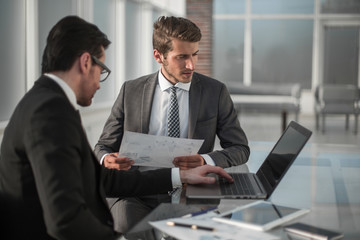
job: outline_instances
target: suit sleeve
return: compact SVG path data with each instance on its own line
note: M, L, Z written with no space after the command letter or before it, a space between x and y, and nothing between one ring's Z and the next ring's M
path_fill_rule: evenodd
M216 165L224 168L243 164L247 162L250 154L250 149L248 145L248 141L245 133L241 127L238 118L236 110L235 112L234 106L229 93L226 87L222 83L222 86L218 102L218 116L217 120L216 133L220 141L220 144L223 149L224 150L214 151L207 154L215 161Z
M166 193L172 189L171 172L171 168L165 168L154 170L141 172L136 170L134 171L120 171L112 169L108 169L102 166L103 181L107 197L130 197L147 195L156 194Z
M103 155L109 153L114 152L118 152L120 147L121 141L123 136L124 122L124 111L123 102L126 84L124 83L116 100L112 108L110 115L107 120L104 126L103 131L94 149L95 154L99 162Z

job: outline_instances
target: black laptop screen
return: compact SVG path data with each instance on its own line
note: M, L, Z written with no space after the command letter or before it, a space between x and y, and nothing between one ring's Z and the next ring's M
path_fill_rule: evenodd
M257 174L261 181L268 195L269 196L283 177L309 138L311 134L310 131L292 122L285 131L282 136L267 157L259 169Z

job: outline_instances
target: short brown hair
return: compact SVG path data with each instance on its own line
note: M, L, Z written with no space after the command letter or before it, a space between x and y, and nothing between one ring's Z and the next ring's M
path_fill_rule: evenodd
M172 16L168 17L164 16L160 16L154 24L153 29L153 49L157 49L161 53L165 55L172 50L172 37L183 41L196 42L200 41L202 35L200 30L198 26L197 26L191 21L187 19L180 17L176 17Z

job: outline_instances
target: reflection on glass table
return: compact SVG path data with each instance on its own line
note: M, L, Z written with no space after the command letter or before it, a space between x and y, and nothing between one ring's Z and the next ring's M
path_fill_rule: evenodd
M304 148L287 173L282 181L274 192L269 200L274 203L291 207L311 209L309 213L293 222L301 222L328 229L338 231L344 233L344 239L360 239L360 150L359 146L352 145L322 144L308 143ZM257 170L273 146L274 142L250 142L250 146L252 151L247 166L250 172ZM225 209L244 204L241 200L222 200L219 205ZM281 235L283 239L288 239L282 228L277 228L271 231L271 232L277 235ZM231 171L236 171L236 167L232 167Z

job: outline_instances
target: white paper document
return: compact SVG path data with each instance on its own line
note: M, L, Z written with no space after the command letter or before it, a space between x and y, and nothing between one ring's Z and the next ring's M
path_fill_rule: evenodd
M121 145L119 152L119 156L125 156L135 161L134 165L141 166L160 167L169 168L174 167L172 162L175 157L181 156L196 155L202 144L204 140L177 138L162 136L157 136L133 132L125 131L123 137Z

